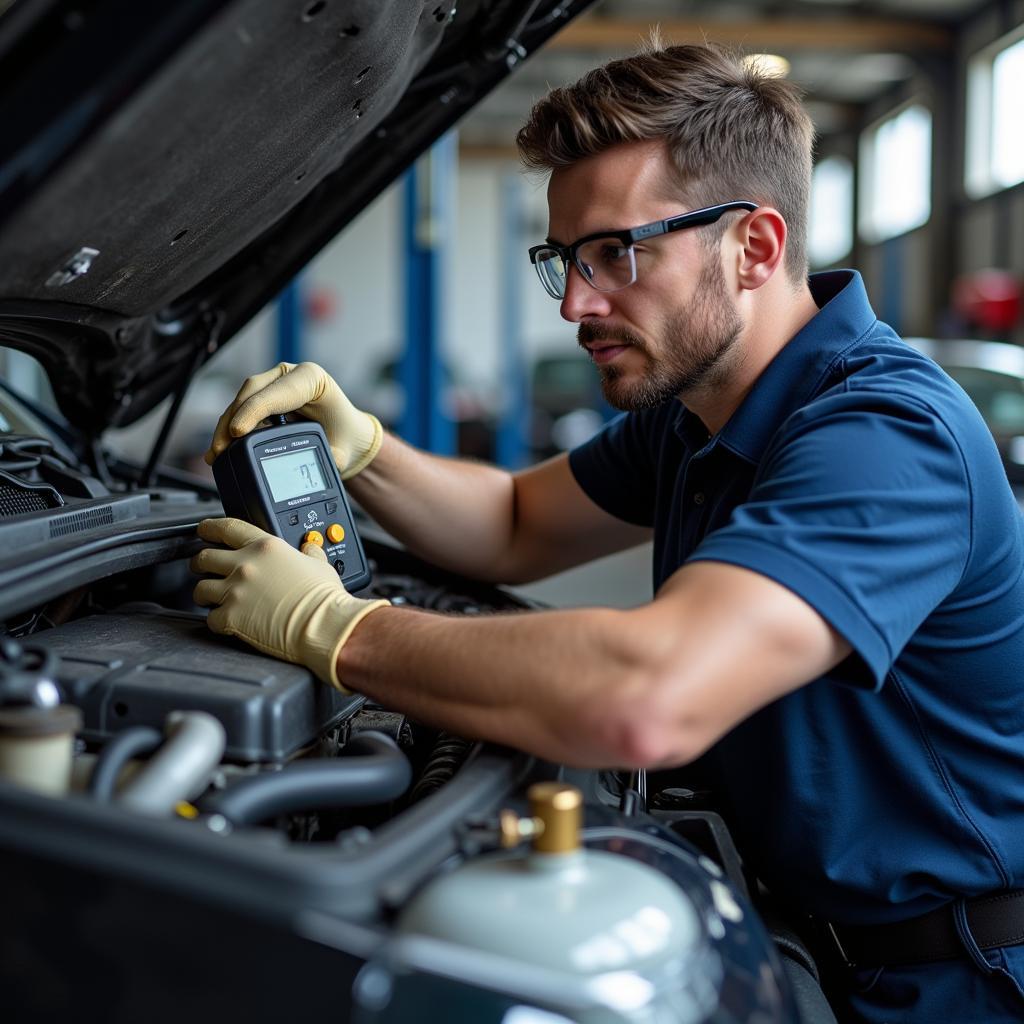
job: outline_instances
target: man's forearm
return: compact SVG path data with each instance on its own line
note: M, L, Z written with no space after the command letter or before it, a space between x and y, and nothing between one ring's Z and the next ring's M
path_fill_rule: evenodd
M634 632L622 628L630 613L611 609L583 609L488 616L472 619L435 615L410 609L390 608L368 615L338 654L338 676L345 685L418 720L467 736L513 746L550 760L586 767L628 766L635 759L629 710L632 696L652 684Z
M388 434L378 454L368 467L345 483L351 493L379 524L414 553L446 569L478 579L499 581L494 569L501 555L507 550L514 528L514 484L511 475L504 470L470 461L437 457L412 448Z

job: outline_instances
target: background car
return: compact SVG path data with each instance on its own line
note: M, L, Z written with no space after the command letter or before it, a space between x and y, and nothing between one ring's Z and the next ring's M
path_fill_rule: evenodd
M1019 498L1024 497L1024 348L1003 342L963 339L937 339L910 337L907 342L937 362L968 394L983 416L992 433L1000 452L1007 475Z

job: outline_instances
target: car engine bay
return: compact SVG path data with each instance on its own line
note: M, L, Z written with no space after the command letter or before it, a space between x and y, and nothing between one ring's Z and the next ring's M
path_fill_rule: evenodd
M141 470L94 450L91 465L59 439L10 432L0 435L0 610L6 627L0 648L0 849L15 958L3 958L5 984L28 1019L63 1019L95 985L96 957L115 973L121 1008L104 1019L133 1020L145 992L171 990L173 977L192 977L155 1016L175 1020L244 983L253 1018L344 1005L343 1019L404 1020L422 992L457 1009L471 988L498 1021L512 1004L544 1006L580 1020L828 1021L810 959L784 958L750 906L740 863L721 818L696 807L688 790L670 787L648 793L634 774L574 771L510 750L454 736L318 682L305 668L276 660L207 630L204 612L192 605L188 558L199 548L195 523L220 511L215 489L176 473L140 487ZM401 916L415 894L462 865L524 855L523 834L508 838L509 819L527 822L528 787L546 779L578 786L585 802L584 846L656 866L701 914L700 938L671 984L653 985L641 1015L584 987L552 997L546 972L514 954L480 966L480 953L404 931ZM359 521L373 582L361 593L443 614L476 615L522 611L531 605L510 592L447 575L401 550L370 522ZM285 1001L268 979L253 984L249 965L274 955L308 983ZM787 978L796 971L810 982L819 1017L800 1011ZM15 405L5 411L8 423L32 415ZM331 985L315 972L326 956L331 964ZM183 942L202 920L203 944ZM219 951L213 974L205 951L212 940ZM386 978L388 998L372 995Z

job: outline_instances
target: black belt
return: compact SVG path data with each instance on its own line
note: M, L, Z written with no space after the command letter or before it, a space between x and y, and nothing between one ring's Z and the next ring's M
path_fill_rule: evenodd
M883 925L861 926L843 926L827 925L827 933L846 966L906 965L957 958L967 955L955 923L955 903L950 903L913 919ZM1024 889L986 894L965 901L967 925L978 947L983 950L1024 943Z

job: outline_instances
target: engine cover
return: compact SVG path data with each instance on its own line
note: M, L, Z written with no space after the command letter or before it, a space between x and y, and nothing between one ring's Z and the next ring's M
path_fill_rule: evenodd
M40 633L32 641L49 648L61 658L57 677L70 702L82 710L84 720L83 739L101 742L122 729L139 724L161 729L168 713L177 709L205 710L223 722L227 736L226 758L240 763L285 761L328 729L355 713L364 702L362 695L344 695L317 680L307 669L264 656L237 641L211 634L202 615L163 610L156 606L133 605L122 614L93 615Z

